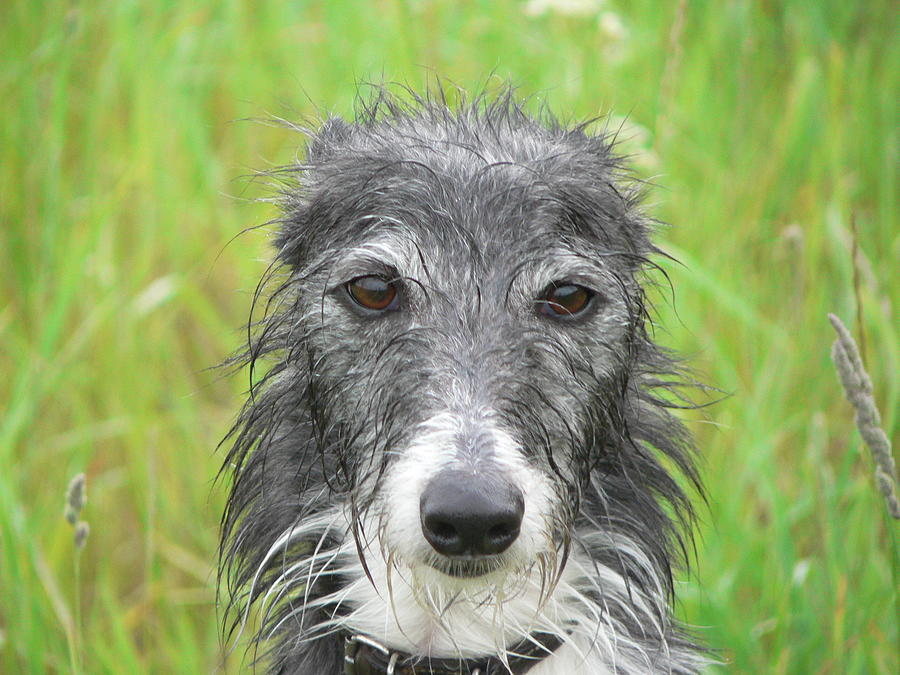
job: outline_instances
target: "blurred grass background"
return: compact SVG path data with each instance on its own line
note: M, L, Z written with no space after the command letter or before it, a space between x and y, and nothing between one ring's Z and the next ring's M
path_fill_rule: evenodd
M898 80L900 57L897 5L889 1L513 0L91 2L6 0L0 11L0 672L37 673L71 670L69 640L82 635L84 672L207 672L240 669L238 657L223 663L214 600L214 554L223 493L211 484L221 459L213 450L236 412L247 379L207 371L240 343L252 291L269 255L264 233L235 234L274 215L247 173L294 159L301 139L286 129L238 120L249 117L315 115L318 109L351 115L357 79L396 79L421 87L433 70L474 89L492 72L547 100L563 117L611 114L641 175L656 178L649 208L675 228L664 230L662 244L685 264L665 264L675 287L675 302L660 302L661 340L689 354L708 381L733 394L692 425L705 455L709 498L693 573L679 584L679 609L739 673L897 673L898 669L897 526L888 522L829 358L831 310L866 336L867 356L886 430L896 443L898 400L897 277L900 243L897 224ZM65 486L79 470L88 473L87 519L93 530L80 559L81 631L77 630L72 532L61 516ZM855 321L851 220L858 228L862 327Z

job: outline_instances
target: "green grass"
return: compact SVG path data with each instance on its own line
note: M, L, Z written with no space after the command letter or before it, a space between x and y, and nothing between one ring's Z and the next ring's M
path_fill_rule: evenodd
M889 523L831 364L829 310L856 330L849 225L856 218L862 255L861 294L868 363L888 434L895 441L900 397L896 267L898 259L898 15L892 3L826 0L701 2L608 1L628 33L614 40L593 16L525 15L523 2L438 0L366 2L42 2L10 0L0 10L0 672L69 671L67 636L75 632L73 533L61 514L69 477L86 470L91 534L80 560L84 672L211 672L221 661L214 597L214 550L224 494L211 483L221 458L213 452L237 408L246 379L206 371L239 344L252 290L268 255L264 234L233 235L274 215L247 173L293 159L301 139L284 129L236 119L352 111L355 81L365 77L423 83L432 68L469 88L484 82L491 71L545 97L558 112L580 118L608 112L628 117L627 144L642 174L656 178L649 205L655 215L676 226L663 232L663 242L685 265L666 264L675 288L675 304L660 303L660 339L688 354L707 380L733 394L692 425L704 453L710 497L693 572L680 586L679 611L723 651L733 673L898 673L897 524Z

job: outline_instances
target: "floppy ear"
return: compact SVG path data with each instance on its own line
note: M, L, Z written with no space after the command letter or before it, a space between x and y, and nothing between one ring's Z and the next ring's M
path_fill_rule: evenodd
M307 150L307 159L310 164L316 164L325 162L334 155L336 150L347 144L352 134L353 126L342 118L337 116L333 116L326 119L319 131L311 135Z

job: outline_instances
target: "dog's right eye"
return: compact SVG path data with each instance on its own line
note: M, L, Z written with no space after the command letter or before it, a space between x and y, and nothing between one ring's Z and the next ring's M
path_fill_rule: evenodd
M379 276L371 275L355 278L346 284L347 292L355 303L366 309L379 312L397 309L399 300L396 284Z
M563 283L559 284L552 284L545 292L543 297L539 302L541 312L548 316L559 319L570 319L585 311L591 303L594 293L585 287L574 284Z

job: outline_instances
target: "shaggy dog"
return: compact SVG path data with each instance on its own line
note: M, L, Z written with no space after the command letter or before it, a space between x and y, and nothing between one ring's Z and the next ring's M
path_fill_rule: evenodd
M360 102L354 123L332 117L310 135L305 161L271 173L281 188L274 261L256 296L265 299L263 317L252 323L248 348L237 360L251 365L250 396L232 432L224 470L233 477L223 527L220 579L227 588L230 639L253 624L252 657L269 672L332 675L339 673L577 675L698 672L705 652L672 617L673 573L689 545L692 508L673 471L699 489L689 437L670 409L683 403L672 390L683 382L671 357L651 340L643 283L652 264L651 223L638 209L639 189L613 153L611 137L527 112L510 89L451 106L441 94L394 93L377 86L374 96Z

